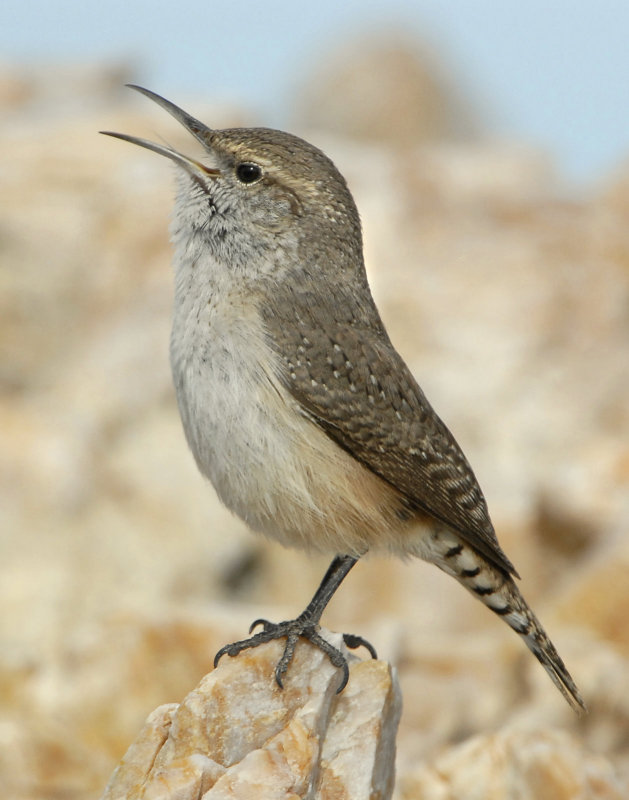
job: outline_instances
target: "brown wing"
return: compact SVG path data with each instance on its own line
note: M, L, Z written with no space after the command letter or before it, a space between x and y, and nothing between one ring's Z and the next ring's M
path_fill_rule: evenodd
M453 436L432 408L404 362L390 342L374 308L366 323L364 309L358 314L349 306L334 309L339 320L318 320L320 305L311 297L294 295L282 306L275 306L269 339L283 360L285 368L283 379L290 392L313 420L336 442L377 475L403 493L411 504L457 530L466 541L502 570L518 575L498 543L482 491L468 462Z

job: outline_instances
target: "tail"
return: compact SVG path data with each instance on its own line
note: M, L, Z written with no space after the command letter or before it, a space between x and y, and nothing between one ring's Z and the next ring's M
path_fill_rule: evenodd
M545 669L553 682L573 709L579 714L586 712L587 708L574 681L541 624L521 594L512 577L491 564L481 555L466 544L455 533L448 530L440 532L433 537L433 560L441 569L455 578L522 637L528 647Z

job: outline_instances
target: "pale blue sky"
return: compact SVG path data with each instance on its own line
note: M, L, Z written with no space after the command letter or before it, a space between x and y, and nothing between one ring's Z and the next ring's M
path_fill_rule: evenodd
M629 2L625 0L372 0L317 0L307 3L283 0L248 2L244 0L170 0L166 4L150 0L3 0L0 10L0 58L3 63L126 59L137 65L137 78L157 91L173 97L195 93L231 100L250 108L260 123L281 127L290 116L289 107L302 80L326 54L365 31L394 24L442 49L453 70L482 101L490 127L497 134L541 144L552 152L567 175L580 180L595 180L629 157Z

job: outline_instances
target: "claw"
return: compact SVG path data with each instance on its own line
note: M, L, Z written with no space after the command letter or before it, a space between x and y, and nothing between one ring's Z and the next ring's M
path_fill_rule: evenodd
M324 639L317 633L314 630L308 639L326 654L334 666L342 670L342 678L336 692L338 694L343 691L349 680L349 668L346 657L337 649Z
M349 678L349 667L346 661L342 666L342 678L340 683L336 691L336 694L340 694L345 688L348 682Z
M250 635L259 625L264 629L247 639L226 645L217 652L214 659L215 668L224 654L235 657L242 651L276 639L285 638L286 642L283 654L275 668L275 680L280 689L284 689L283 678L292 662L298 638L305 638L322 651L329 659L333 666L342 671L342 678L336 692L340 694L347 685L349 677L349 667L346 659L342 652L327 641L317 631L318 625L310 618L303 615L299 619L277 623L272 623L264 619L256 619L249 628ZM372 645L360 636L349 634L343 634L343 639L346 646L352 649L362 646L366 648L373 658L377 658L376 652Z
M215 654L213 665L215 669L216 668L222 656L226 654L229 650L230 645L227 645L223 647Z
M289 633L287 636L287 640L283 654L276 667L275 674L275 678L278 685L283 690L283 684L282 677L287 671L289 666L292 661L299 635Z
M343 634L343 639L346 646L350 649L355 649L362 646L367 649L373 659L377 659L377 652L370 642L359 636L351 634Z

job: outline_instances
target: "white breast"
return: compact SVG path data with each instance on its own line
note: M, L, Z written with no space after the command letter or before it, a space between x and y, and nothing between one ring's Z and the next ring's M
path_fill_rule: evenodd
M359 554L374 546L397 549L401 523L395 513L400 496L338 446L306 416L281 382L278 356L269 346L255 303L255 292L224 286L213 294L207 287L212 284L205 281L200 285L178 285L171 344L171 362L178 403L187 439L201 472L210 479L223 503L255 529L288 545L335 552Z
M196 299L176 309L171 342L171 363L179 407L187 439L200 469L212 482L222 500L240 515L246 517L246 508L251 499L248 487L264 469L272 450L282 446L284 437L278 437L276 427L271 425L265 396L269 390L267 373L272 369L269 352L263 341L262 330L258 317L249 304L234 296L222 297L220 303L207 296L197 295ZM275 429L269 438L268 431L270 426Z

